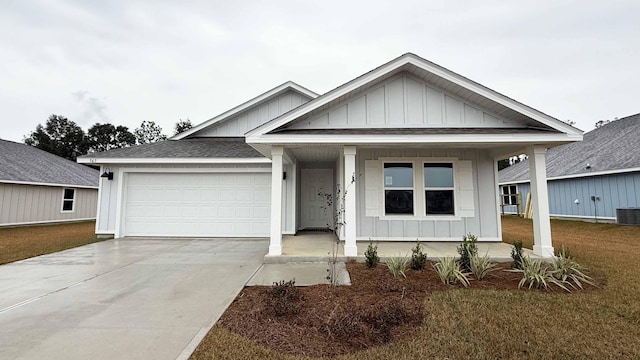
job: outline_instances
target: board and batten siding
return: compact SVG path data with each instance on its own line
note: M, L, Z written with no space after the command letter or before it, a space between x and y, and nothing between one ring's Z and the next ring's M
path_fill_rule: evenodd
M524 125L502 118L496 114L491 114L455 96L436 89L428 84L406 73L401 73L380 84L361 95L338 104L325 111L311 117L292 124L289 128L294 129L366 128L407 128L430 127L450 128L455 127L488 127L492 128L503 127L524 127Z
M502 238L499 229L499 223L496 182L497 176L494 159L487 151L472 149L459 150L455 149L448 150L434 149L358 149L356 164L356 171L359 177L356 181L357 195L357 240L364 240L370 239L379 240L413 240L419 239L427 241L461 241L463 235L470 233L478 236L480 240L498 241ZM432 220L428 219L416 220L392 220L382 219L377 216L366 216L367 199L364 175L365 169L365 161L383 158L401 158L454 158L471 161L472 169L474 216L468 217L462 217L458 220ZM456 196L460 193L456 190Z
M62 222L80 220L90 220L96 218L96 210L98 195L98 189L91 189L53 186L0 183L0 226L27 224ZM62 202L63 192L65 188L75 189L74 212L62 212Z
M197 133L197 137L241 137L247 132L309 101L309 98L294 91L288 91L265 103L264 103L226 120L218 124L213 124L207 128Z
M640 207L640 172L627 173L585 177L568 179L548 180L548 187L550 216L561 216L589 219L600 218L611 220L616 219L616 208ZM518 183L518 192L522 194L523 204L530 190L530 183ZM596 196L600 199L595 202L591 200L591 196ZM504 212L509 212L506 207ZM574 202L577 198L579 203Z

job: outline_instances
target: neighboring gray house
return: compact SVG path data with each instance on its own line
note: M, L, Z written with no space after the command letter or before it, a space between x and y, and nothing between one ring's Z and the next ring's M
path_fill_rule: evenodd
M497 160L509 154L527 152L536 164L534 188L541 197L534 196L534 254L553 257L544 170L546 148L582 140L582 131L411 53L406 53L322 95L289 81L167 141L79 157L78 162L97 164L114 178L101 180L97 230L99 235L183 237L266 237L270 238L269 255L282 255L283 234L292 236L300 230L323 228L332 223L335 215L344 223L340 236L344 243L344 256L356 256L359 241L460 241L464 234L473 233L483 242L501 242L501 221L499 216ZM340 188L341 210L336 214L318 193L336 195Z
M13 226L89 220L95 219L97 206L99 171L52 154L28 145L0 139L0 226Z
M547 154L548 195L551 216L562 218L572 218L590 220L594 219L612 221L616 220L616 208L640 207L640 113L611 122L585 134L582 142L572 143L550 149ZM530 190L529 175L529 164L526 160L499 171L499 180L502 194L520 193L524 202ZM515 213L515 206L505 206L505 213Z

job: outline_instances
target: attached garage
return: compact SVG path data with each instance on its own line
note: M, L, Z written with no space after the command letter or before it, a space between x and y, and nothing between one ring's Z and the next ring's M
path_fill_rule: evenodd
M224 237L269 237L270 207L271 173L168 173L128 172L124 182L123 206L121 236Z

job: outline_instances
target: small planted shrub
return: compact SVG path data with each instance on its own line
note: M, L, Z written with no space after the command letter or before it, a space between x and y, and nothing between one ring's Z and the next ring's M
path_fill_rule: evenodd
M417 240L416 245L412 250L412 253L410 265L411 269L416 270L422 270L425 268L427 260L427 254L422 251L422 246L419 240L418 242Z
M559 255L553 258L552 262L553 274L556 279L564 284L567 284L574 289L578 288L583 289L583 283L595 286L593 279L584 273L585 268L576 262L566 249L563 247Z
M270 312L277 316L281 316L297 314L299 310L298 305L300 298L300 294L299 290L295 285L295 280L285 281L283 280L279 282L274 282L273 286L267 289L264 299L264 304L265 310Z
M375 267L380 261L380 259L377 252L378 246L373 244L373 243L370 239L367 249L364 254L366 259L365 262L367 267L370 268Z
M480 257L476 254L471 257L470 261L471 273L475 276L477 280L481 280L485 278L487 274L494 270L495 270L496 264L490 260L489 256L490 255L486 254L482 257Z
M513 244L513 246L511 250L511 256L513 260L513 268L516 269L522 269L523 250L523 246L522 241L518 240L516 240Z
M462 283L465 287L469 287L469 281L466 273L464 273L459 262L458 262L452 257L447 257L439 259L437 263L433 265L441 280L445 284L453 284L457 282Z
M394 277L402 276L406 278L406 270L409 264L409 260L407 257L397 256L395 257L391 257L386 263L389 270Z
M518 288L528 285L529 289L535 288L542 289L548 289L552 283L563 289L569 291L563 284L563 283L556 279L555 272L551 269L549 265L539 260L531 260L529 256L523 256L521 264L523 269L514 269L509 271L522 273L522 278L518 284Z
M477 255L477 236L470 234L463 236L463 240L461 244L456 248L460 256L460 264L463 270L469 272L471 271L471 267L470 260L471 262L471 257Z

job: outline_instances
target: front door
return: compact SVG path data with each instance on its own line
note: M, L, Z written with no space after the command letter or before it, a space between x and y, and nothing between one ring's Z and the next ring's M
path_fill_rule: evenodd
M301 227L304 229L322 229L333 228L333 202L329 204L326 197L321 194L329 194L332 201L334 196L333 175L333 169L301 169Z

